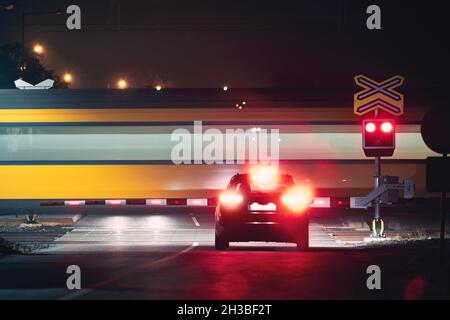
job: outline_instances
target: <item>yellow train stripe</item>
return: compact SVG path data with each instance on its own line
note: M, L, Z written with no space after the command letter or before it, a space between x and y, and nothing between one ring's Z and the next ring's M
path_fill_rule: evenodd
M0 122L6 123L47 122L117 122L174 121L192 121L196 120L211 121L254 121L263 120L270 121L307 120L337 121L341 120L346 121L358 119L347 109L325 108L304 108L300 109L290 108L252 108L239 110L231 106L229 109L223 108L205 108L201 109L183 108L174 109L170 108L141 109L137 108L123 109L0 109Z

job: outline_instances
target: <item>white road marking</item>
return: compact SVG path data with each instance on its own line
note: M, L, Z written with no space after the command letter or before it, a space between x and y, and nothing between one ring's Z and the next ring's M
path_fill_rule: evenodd
M115 221L119 218L113 216L102 219L95 217L90 224L87 216L83 224L74 226L72 230L52 242L52 246L42 250L46 252L61 252L82 251L86 252L124 250L148 250L149 246L184 246L201 247L214 245L214 228L210 221L206 219L201 228L199 222L194 213L189 213L192 223L177 217L166 216L138 217L120 217L120 221ZM348 245L338 242L334 237L330 236L322 224L311 220L310 229L310 247L345 247Z
M196 218L196 217L193 216L191 217L196 227L199 227L200 225Z

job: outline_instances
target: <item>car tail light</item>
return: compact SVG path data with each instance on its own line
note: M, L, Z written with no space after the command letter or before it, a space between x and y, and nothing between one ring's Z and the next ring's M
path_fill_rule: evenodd
M292 211L298 213L303 211L308 208L313 201L313 196L312 192L309 188L297 186L288 190L281 198L282 203L286 206Z
M243 200L243 195L235 192L224 192L220 197L219 199L220 201L223 205L231 207L239 205Z

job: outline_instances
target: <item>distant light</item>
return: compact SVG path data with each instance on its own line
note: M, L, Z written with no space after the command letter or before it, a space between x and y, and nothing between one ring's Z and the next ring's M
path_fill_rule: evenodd
M128 86L128 84L126 80L124 79L120 79L117 83L117 87L120 89L126 89Z
M223 89L225 91L229 90L228 89L228 86L224 86Z
M33 47L33 51L37 54L40 55L44 53L44 49L42 45L38 44L37 44Z
M242 106L239 106L238 109L241 110L242 108Z
M252 130L254 132L260 132L261 130L261 128L259 127L253 127Z
M348 180L344 178L343 180L342 178L342 182L347 182Z
M244 101L241 103L244 105L247 103Z
M160 85L156 85L155 88L158 92L159 91L162 89L162 86Z
M72 74L69 73L65 73L63 77L64 82L69 83L71 83L73 81L73 77Z

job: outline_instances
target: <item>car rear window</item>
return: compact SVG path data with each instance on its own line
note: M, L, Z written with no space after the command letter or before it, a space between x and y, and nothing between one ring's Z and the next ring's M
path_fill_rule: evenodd
M252 192L275 191L284 191L289 187L295 184L293 177L288 175L280 175L277 182L269 185L259 184L252 181L251 180L249 175L240 175L232 179L230 183L229 188L237 191L247 193Z

